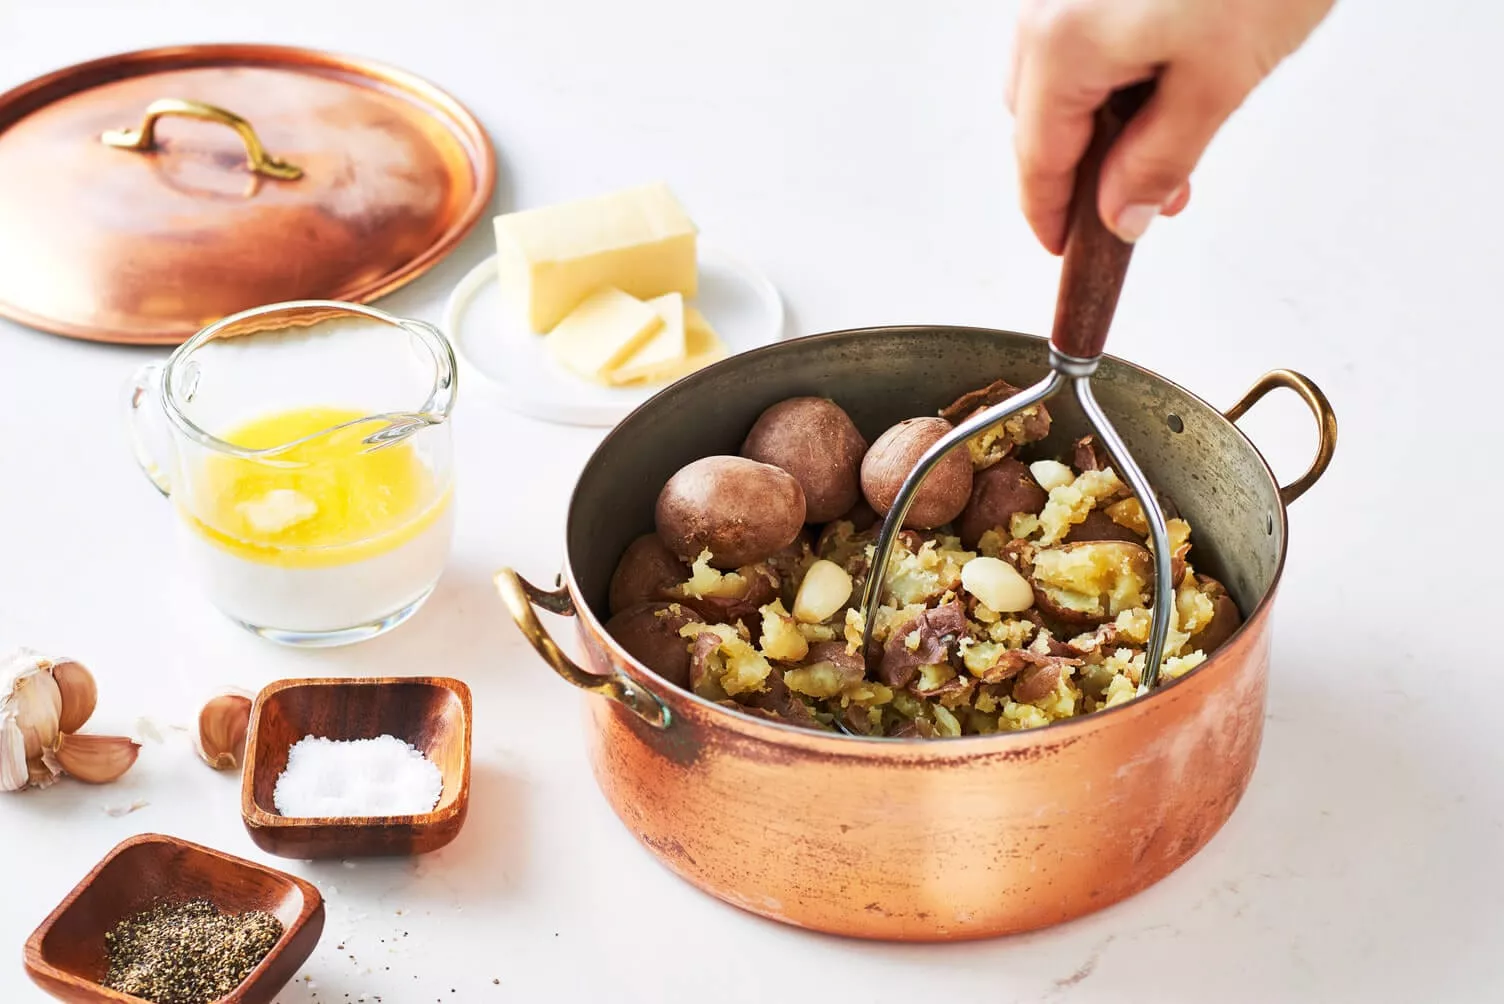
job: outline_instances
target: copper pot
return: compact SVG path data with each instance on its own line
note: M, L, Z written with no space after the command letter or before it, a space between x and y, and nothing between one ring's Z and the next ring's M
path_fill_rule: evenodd
M1337 428L1327 400L1308 379L1284 369L1267 374L1225 414L1156 374L1107 357L1093 381L1098 397L1152 480L1173 497L1196 531L1198 567L1223 581L1248 618L1240 631L1203 666L1138 701L1036 730L947 740L871 739L807 731L729 711L667 683L627 655L603 630L609 577L628 542L651 527L657 490L686 461L735 451L761 409L791 395L821 394L842 403L870 441L897 420L936 411L961 393L1001 376L1022 385L1044 374L1047 344L1026 334L958 327L888 327L820 334L742 354L675 384L625 419L596 450L579 479L568 513L565 568L557 591L540 590L504 569L497 583L524 635L563 678L596 695L587 708L590 755L599 784L621 821L670 869L716 897L765 917L830 933L880 939L953 940L1020 932L1068 920L1119 901L1167 875L1202 847L1226 821L1249 782L1262 736L1272 607L1286 551L1286 507L1319 479L1331 459ZM1320 445L1310 471L1283 489L1234 421L1271 390L1283 387L1298 392L1319 421ZM590 668L581 669L556 647L532 607L575 616ZM1051 448L1062 454L1084 425L1072 401L1057 398Z

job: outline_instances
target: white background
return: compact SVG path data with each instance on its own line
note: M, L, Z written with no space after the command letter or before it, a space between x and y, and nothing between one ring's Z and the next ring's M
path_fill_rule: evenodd
M1223 832L1181 871L1133 900L1059 929L990 943L934 947L861 944L803 933L741 914L680 883L635 844L598 797L582 751L577 698L524 647L489 586L499 564L545 579L559 566L565 499L599 433L523 420L467 387L456 420L462 503L455 557L432 602L409 626L371 644L321 655L282 651L240 632L208 610L171 565L169 509L133 468L118 419L118 388L135 366L164 354L76 343L0 323L0 613L5 641L74 654L96 669L102 689L96 729L130 729L139 715L187 725L201 695L216 686L315 674L458 674L476 690L476 765L471 820L450 848L417 861L288 867L320 884L331 901L327 934L307 969L319 992L289 987L282 1004L382 995L390 1001L730 1001L859 999L1089 1002L1470 1001L1504 997L1495 955L1504 932L1504 736L1500 729L1500 544L1489 529L1504 489L1497 436L1501 243L1498 45L1504 13L1485 3L1348 2L1240 113L1206 156L1188 213L1151 229L1134 262L1111 347L1226 406L1263 370L1290 365L1324 385L1343 423L1336 464L1293 510L1263 757L1245 801ZM452 90L490 129L502 163L501 205L530 206L655 178L668 179L715 242L763 267L786 295L795 332L897 322L958 322L1045 331L1058 269L1030 238L1016 209L1008 121L1000 100L1013 5L982 2L535 2L39 3L0 0L0 88L78 60L145 45L214 40L276 41L331 48L394 62ZM178 732L111 790L65 785L0 801L0 1001L38 1000L18 965L24 937L99 856L124 836L155 829L258 858L237 817L237 781L201 767ZM1312 423L1293 395L1276 395L1246 425L1284 479L1300 473L1314 446ZM490 248L484 227L440 267L382 305L437 320L447 289ZM137 797L151 805L120 819L103 809Z

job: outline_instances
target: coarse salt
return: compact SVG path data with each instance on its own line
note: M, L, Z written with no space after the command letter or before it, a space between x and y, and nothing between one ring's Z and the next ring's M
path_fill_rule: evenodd
M410 744L387 734L371 739L342 741L309 736L291 746L286 770L278 778L272 798L279 814L292 818L398 816L432 812L442 794L443 780L440 769Z

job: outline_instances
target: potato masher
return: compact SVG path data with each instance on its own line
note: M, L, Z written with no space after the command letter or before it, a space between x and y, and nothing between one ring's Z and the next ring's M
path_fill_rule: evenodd
M1116 92L1097 113L1092 140L1078 168L1069 215L1068 231L1049 353L1051 373L1038 383L960 423L923 454L899 491L884 520L862 596L863 654L872 661L872 630L895 543L919 487L943 458L979 433L1070 388L1118 472L1137 498L1149 525L1154 561L1153 612L1139 694L1147 693L1156 683L1171 622L1175 586L1171 579L1172 557L1165 516L1147 479L1093 396L1090 379L1099 364L1133 248L1106 229L1098 215L1097 196L1100 171L1104 157L1126 123L1153 92L1151 81Z

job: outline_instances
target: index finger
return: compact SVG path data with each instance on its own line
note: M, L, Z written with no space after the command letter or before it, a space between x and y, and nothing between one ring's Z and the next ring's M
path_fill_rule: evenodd
M1015 148L1023 213L1041 243L1054 254L1062 254L1077 166L1091 139L1095 112L1116 88L1152 75L1153 65L1121 65L1096 39L1097 33L1085 22L1093 16L1090 8L1067 9L1040 22L1020 27L1020 52L1015 92L1016 116Z
M1054 255L1064 251L1065 232L1077 165L1090 142L1094 112L1108 92L1081 92L1071 102L1055 96L1047 89L1049 82L1030 70L1041 60L1029 59L1021 69L1015 100L1017 106L1015 146L1022 211L1037 238Z

